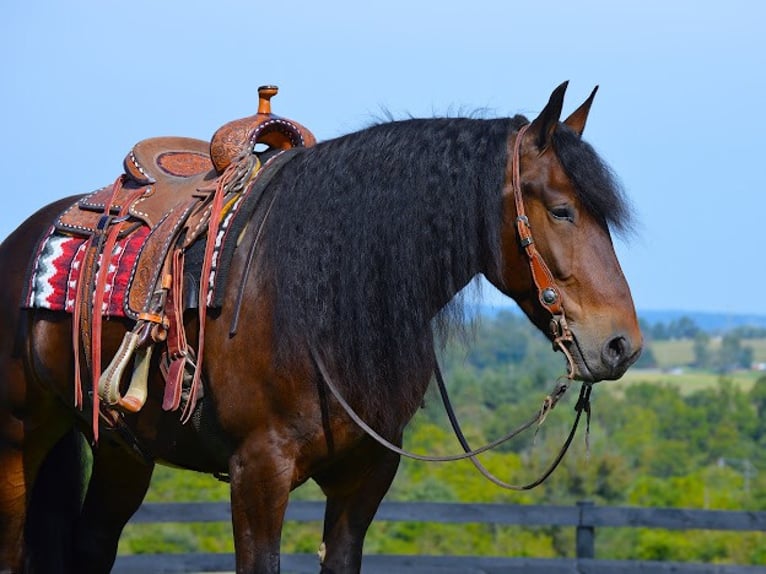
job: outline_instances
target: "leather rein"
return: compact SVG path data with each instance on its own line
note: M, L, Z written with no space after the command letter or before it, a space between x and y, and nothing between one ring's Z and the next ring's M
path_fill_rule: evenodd
M582 413L586 413L588 432L590 424L590 397L593 386L589 383L582 384L575 408L576 416L569 434L558 453L540 477L530 483L518 485L508 483L498 478L488 471L476 457L480 454L486 452L513 438L534 425L540 426L568 389L574 376L574 361L566 345L575 342L567 324L560 293L550 270L535 246L523 201L520 176L521 144L529 123L519 129L510 148L511 160L503 191L504 195L510 191L513 195L517 214L516 225L520 246L527 255L533 281L537 289L539 302L551 315L550 328L554 350L561 350L568 362L567 377L559 380L551 393L546 396L540 409L532 418L502 437L475 449L471 448L455 415L438 362L434 363L434 374L443 404L454 433L464 451L460 454L441 456L431 456L418 454L405 450L386 439L368 425L347 402L332 381L330 374L317 349L312 346L309 351L327 387L349 417L368 435L384 447L402 456L420 461L445 462L470 459L479 472L493 483L503 488L513 490L529 490L541 484L553 473L565 455L576 433Z

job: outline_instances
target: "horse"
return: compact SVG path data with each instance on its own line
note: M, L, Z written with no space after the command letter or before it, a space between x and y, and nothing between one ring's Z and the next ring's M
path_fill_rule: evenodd
M276 573L280 567L280 535L290 492L311 478L326 496L320 571L327 574L360 572L365 534L397 471L400 455L381 445L357 425L328 390L328 376L355 413L388 442L401 446L405 427L421 405L435 370L438 345L463 316L461 290L481 276L517 303L529 319L567 356L571 378L588 384L620 378L641 352L642 340L631 293L615 253L610 234L631 228L631 207L615 175L582 135L596 91L565 120L560 120L567 83L552 92L546 105L532 121L521 115L499 118L443 117L386 121L305 149L288 160L267 184L272 201L257 224L247 225L232 256L221 307L209 310L204 331L203 392L196 422L181 421L177 412L163 411L163 376L156 356L149 366L149 396L139 412L119 412L123 430L135 438L139 454L103 430L100 442L89 447L81 437L95 438L74 397L75 354L70 313L21 305L30 263L43 233L74 198L59 199L28 218L0 244L0 316L0 572L108 572L113 566L121 530L142 502L156 463L229 477L237 572ZM101 360L112 358L133 321L125 318L103 321ZM200 334L199 314L187 312L182 319L189 333Z

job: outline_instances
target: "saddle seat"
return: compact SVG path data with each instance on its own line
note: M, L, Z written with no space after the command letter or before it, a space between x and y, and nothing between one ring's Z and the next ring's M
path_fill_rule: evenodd
M180 384L194 351L186 344L182 320L183 254L190 245L205 236L207 240L199 285L207 285L218 225L231 198L247 192L261 168L260 156L265 152L277 152L295 147L309 147L317 142L310 131L298 123L272 114L270 100L279 90L274 86L261 86L259 90L258 112L254 115L227 123L216 131L210 142L186 137L155 137L138 142L124 159L124 172L115 183L85 196L59 216L54 225L59 232L87 238L88 247L80 276L75 304L74 338L81 337L87 361L92 349L100 350L100 310L99 293L103 294L101 258L110 257L116 240L142 228L149 231L133 267L125 298L125 315L136 321L136 327L126 337L112 362L102 374L95 358L91 362L92 380L98 381L98 394L106 404L136 412L146 399L146 370L153 343L165 343L169 361L176 360L176 366L168 368L165 408L172 411L179 407ZM133 378L125 398L119 394L120 380L129 358L141 347L149 351L137 356ZM206 303L201 298L199 352L201 356ZM79 383L79 354L76 349L76 375ZM194 373L197 382L200 360L198 356ZM94 396L94 413L99 407ZM94 416L94 436L98 431Z

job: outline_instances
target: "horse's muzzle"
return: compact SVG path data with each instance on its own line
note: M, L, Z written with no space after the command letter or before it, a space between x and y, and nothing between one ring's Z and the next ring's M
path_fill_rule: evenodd
M641 341L635 342L626 334L615 334L602 344L589 347L574 332L573 341L568 347L573 361L573 379L594 383L605 380L618 380L638 358L642 349Z

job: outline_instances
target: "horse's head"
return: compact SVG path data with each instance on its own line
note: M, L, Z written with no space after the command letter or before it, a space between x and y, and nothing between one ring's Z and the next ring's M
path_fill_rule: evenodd
M487 276L501 290L515 299L534 324L549 336L556 346L569 357L570 377L591 382L619 378L640 354L642 339L630 291L613 248L609 228L626 226L629 211L608 169L589 145L580 139L595 92L564 122L559 122L566 82L554 91L547 105L536 119L511 136L503 201L502 264L498 277Z

